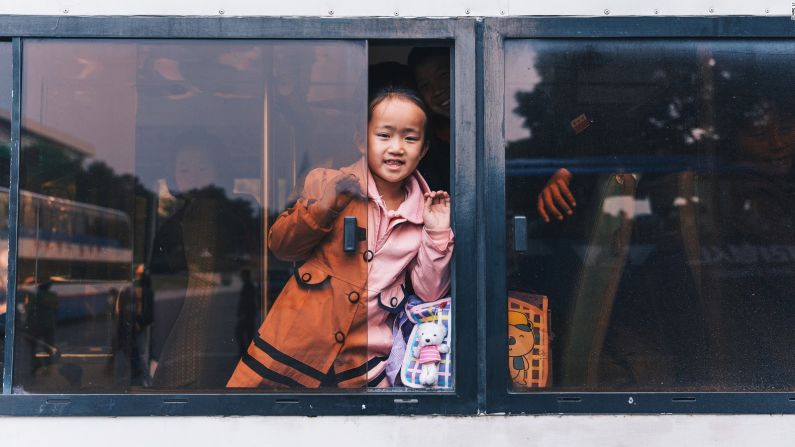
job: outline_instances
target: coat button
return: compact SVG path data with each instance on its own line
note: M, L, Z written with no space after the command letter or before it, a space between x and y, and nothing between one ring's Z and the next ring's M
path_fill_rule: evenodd
M335 333L335 339L339 344L343 343L345 339L345 335L340 331L339 331Z
M399 301L397 297L392 297L390 300L390 305L391 307L395 307L398 305Z
M360 294L358 292L354 291L348 294L348 300L352 303L356 303L358 302L360 298Z
M369 250L369 249L365 251L363 255L365 261L368 262L373 261L371 260L375 257L373 251Z
M309 273L303 273L301 277L302 281L307 282L311 280L312 279L312 275Z

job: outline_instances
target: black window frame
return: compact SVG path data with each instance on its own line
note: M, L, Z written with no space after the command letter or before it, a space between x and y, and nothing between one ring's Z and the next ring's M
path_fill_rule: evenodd
M476 99L474 94L476 71L476 19L332 18L216 17L92 17L0 16L0 39L11 39L13 47L13 79L11 181L9 232L8 306L6 332L5 370L3 374L3 391L0 395L0 415L78 415L82 416L199 415L331 415L476 414L478 406L478 358L474 347L478 338L476 289L471 283L476 276L477 242L477 221L471 218L476 209ZM455 301L455 390L450 392L387 390L348 392L339 391L243 393L209 393L193 394L188 392L133 394L13 394L14 314L16 287L17 223L19 216L19 176L23 45L26 39L191 39L350 40L437 43L451 48L451 81L454 87L451 141L451 189L454 199L453 214L456 242L453 270Z
M1 415L98 415L121 416L152 415L370 415L507 413L511 414L614 413L795 413L795 392L766 393L719 392L711 393L665 392L621 393L589 392L568 393L543 391L520 394L507 392L505 307L499 298L506 292L505 188L503 43L506 39L727 38L742 39L795 38L795 23L787 17L635 17L579 18L548 17L412 19L389 18L98 17L0 16L0 40L13 40L13 86L9 259L16 259L19 209L19 177L22 47L26 38L251 39L393 40L397 42L432 41L451 46L454 89L453 152L451 156L451 187L455 197L456 254L454 264L456 303L456 390L449 393L392 391L359 393L175 394L98 395L94 394L13 394L9 361L4 376L0 405ZM17 263L10 261L8 321L13 321ZM13 357L13 324L7 328L6 360Z
M479 115L483 132L483 161L478 168L482 183L481 198L489 198L487 205L483 199L480 204L485 230L481 234L483 251L478 273L485 279L479 295L484 313L485 336L480 341L485 352L486 365L493 365L485 370L486 413L533 414L636 413L744 413L748 414L795 413L795 392L570 392L536 391L515 394L508 391L507 350L507 309L504 303L507 286L506 196L505 191L504 86L504 42L513 39L583 39L589 41L611 39L795 39L795 22L788 17L666 17L557 18L486 18L482 29L483 57L478 79L483 81L484 109Z

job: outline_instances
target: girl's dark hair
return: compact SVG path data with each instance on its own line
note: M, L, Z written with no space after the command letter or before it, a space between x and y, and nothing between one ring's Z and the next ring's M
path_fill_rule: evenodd
M427 144L431 134L431 114L428 108L417 91L404 87L389 85L376 90L371 96L368 108L368 122L372 119L372 115L375 107L388 98L401 98L410 101L422 110L425 116L425 125L423 131L423 135Z

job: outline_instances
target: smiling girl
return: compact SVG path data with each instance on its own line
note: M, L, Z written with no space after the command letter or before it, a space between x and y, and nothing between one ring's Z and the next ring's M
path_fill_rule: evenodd
M392 323L404 305L409 280L416 295L427 301L437 300L446 294L450 286L450 262L453 250L453 234L450 228L450 197L446 191L431 191L416 168L428 150L429 113L419 96L411 90L387 88L374 95L368 108L367 158L342 169L315 169L307 175L302 195L294 207L284 212L271 227L268 246L277 258L290 261L303 261L280 294L254 340L228 382L227 387L339 387L390 386L384 367L393 343ZM358 224L367 222L367 228L358 228L356 248L352 251L343 251L344 220L342 216L355 216Z

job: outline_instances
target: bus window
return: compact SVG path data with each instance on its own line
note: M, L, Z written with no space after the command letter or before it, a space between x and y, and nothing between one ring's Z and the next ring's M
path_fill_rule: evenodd
M237 368L253 368L267 378L251 386L262 389L350 385L363 388L367 381L349 381L367 341L366 301L353 298L366 295L366 263L361 229L367 229L367 213L341 217L336 224L342 229L344 217L356 217L351 247L335 244L332 251L345 261L336 271L344 280L326 281L321 271L307 263L300 244L320 234L314 202L321 198L326 174L361 162L366 119L366 47L362 41L326 41L38 40L26 40L23 71L24 84L43 86L23 92L25 145L22 149L20 254L17 262L20 299L14 385L25 392L108 392L225 390ZM278 295L286 282L300 280L302 289L314 292L330 286L345 299L336 318L306 314L290 316L295 325L288 335L260 330L263 318L292 305ZM329 350L321 356L311 349L296 353L297 360L323 372L303 379L290 377L285 365L268 364L270 351L257 351L265 342L285 352L303 336L313 335L324 321L336 329L322 334ZM302 236L278 256L266 254L268 230L285 211L299 205L312 236ZM327 356L342 347L350 352L345 361ZM296 227L287 225L283 237Z
M508 362L511 391L524 392L536 389L619 391L779 391L792 389L790 376L795 360L795 334L789 329L795 312L793 290L795 227L792 166L795 137L792 43L745 41L515 41L506 42L505 98L506 180L508 231Z
M390 350L384 350L380 355L389 354L385 371L387 386L404 389L421 388L440 390L454 390L454 356L450 348L454 339L452 332L453 324L451 317L455 302L449 289L452 243L444 242L441 247L428 248L426 243L421 244L417 258L429 259L424 253L430 250L438 260L420 269L412 263L405 273L412 280L407 283L405 311L397 315ZM428 145L417 167L417 177L432 191L450 192L450 155L451 151L450 126L451 83L450 76L450 47L396 44L392 42L371 42L369 46L369 64L368 85L371 101L385 91L399 91L410 92L423 103L428 123L424 138ZM422 334L436 334L439 338L427 337L423 339ZM375 280L371 272L370 282Z
M12 76L12 54L10 42L0 42L0 209L0 232L3 236L0 240L0 371L3 371L5 346L6 302L8 259L8 196L10 165L10 131Z

